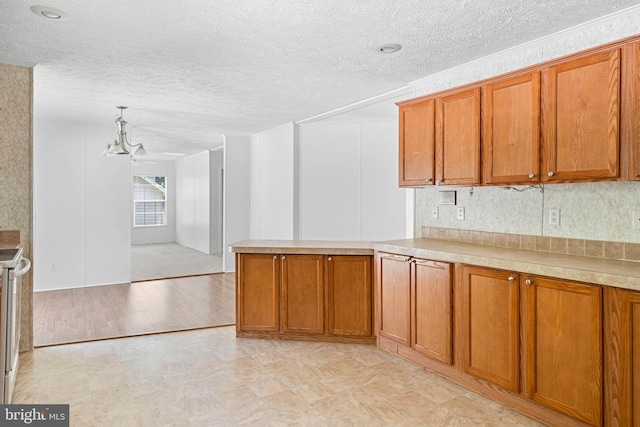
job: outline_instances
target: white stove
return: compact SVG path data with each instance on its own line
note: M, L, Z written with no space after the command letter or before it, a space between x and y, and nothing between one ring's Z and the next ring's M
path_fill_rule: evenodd
M12 396L18 369L18 361L20 334L21 283L21 277L30 270L31 264L29 260L23 257L23 248L12 248L10 249L0 249L0 366L3 370L0 374L0 403L7 404L11 403Z

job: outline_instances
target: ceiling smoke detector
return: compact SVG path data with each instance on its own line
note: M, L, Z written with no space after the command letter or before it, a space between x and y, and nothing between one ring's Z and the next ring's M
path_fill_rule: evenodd
M33 13L40 17L49 19L54 20L64 20L68 19L68 15L64 11L51 7L46 6L42 6L36 5L38 6L31 6L30 9Z
M400 44L394 43L388 43L390 44L385 44L377 46L375 49L378 53L388 54L398 52L402 47Z

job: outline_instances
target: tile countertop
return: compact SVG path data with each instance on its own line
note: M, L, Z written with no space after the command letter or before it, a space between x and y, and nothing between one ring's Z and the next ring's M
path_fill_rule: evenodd
M483 266L511 271L578 281L635 290L640 290L640 262L615 260L591 257L579 256L486 246L438 240L424 239L406 239L371 243L373 247L378 251L423 258L438 261L456 262L479 266Z
M238 242L229 245L229 251L237 253L256 253L279 254L298 254L343 255L373 255L374 251L371 242L361 241L326 241L304 240L247 240Z

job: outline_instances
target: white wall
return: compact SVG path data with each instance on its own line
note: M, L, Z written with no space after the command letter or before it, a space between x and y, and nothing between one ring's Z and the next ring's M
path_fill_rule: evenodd
M300 214L300 234L302 239L341 240L383 240L404 238L406 234L406 190L397 188L397 121L371 123L363 122L344 122L330 120L300 125L300 185L301 189Z
M438 188L433 187L416 190L415 210L416 224L415 236L420 236L422 226L427 226L594 240L640 243L640 230L632 230L632 212L640 209L640 182L599 182L601 183L557 184L544 185L544 192L524 187L509 191L494 187L475 187L472 193L469 188L449 187L458 192L458 206L465 206L465 221L455 220L455 206L441 206L439 219L431 219L430 208L438 203ZM415 89L413 96L419 96L486 78L640 33L640 7L632 9L578 26L544 38L447 70L412 83ZM550 208L560 209L561 215L560 226L548 225L548 212Z
M293 147L294 143L294 132L292 122L251 136L251 150L251 173L250 202L251 206L250 225L250 235L252 239L293 239L293 223L294 201L293 197L294 161Z
M132 169L132 175L167 176L167 201L166 205L167 213L167 224L164 226L142 227L132 227L131 232L131 245L138 245L175 242L176 206L175 200L176 196L175 161L170 161L154 160L150 163L141 158ZM133 212L129 215L133 216Z
M223 265L225 273L235 271L235 255L229 252L228 248L232 243L250 238L250 170L251 162L250 141L249 137L226 135L224 143L224 216L223 220L224 226L224 237Z
M223 186L224 180L224 150L222 147L210 152L210 186L211 190L210 201L210 212L211 216L210 221L210 254L222 254L223 250L223 196L224 190Z
M131 226L130 203L130 163L128 157L105 157L100 154L107 143L113 139L116 129L112 126L44 121L35 110L34 115L34 291L130 282L130 232Z
M216 254L222 251L221 239L222 191L221 185L222 179L221 175L223 155L221 151L205 151L201 153L176 160L176 242L182 245L207 254Z

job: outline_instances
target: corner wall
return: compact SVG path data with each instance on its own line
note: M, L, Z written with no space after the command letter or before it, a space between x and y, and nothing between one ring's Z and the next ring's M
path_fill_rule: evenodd
M0 126L0 230L16 230L20 232L20 244L24 249L24 255L35 265L37 260L33 256L33 239L32 235L33 223L32 215L33 209L32 186L32 153L33 145L32 128L33 106L33 70L30 68L12 65L0 64ZM20 350L25 351L33 349L33 320L32 309L33 271L25 275L22 282L21 307L21 329Z

